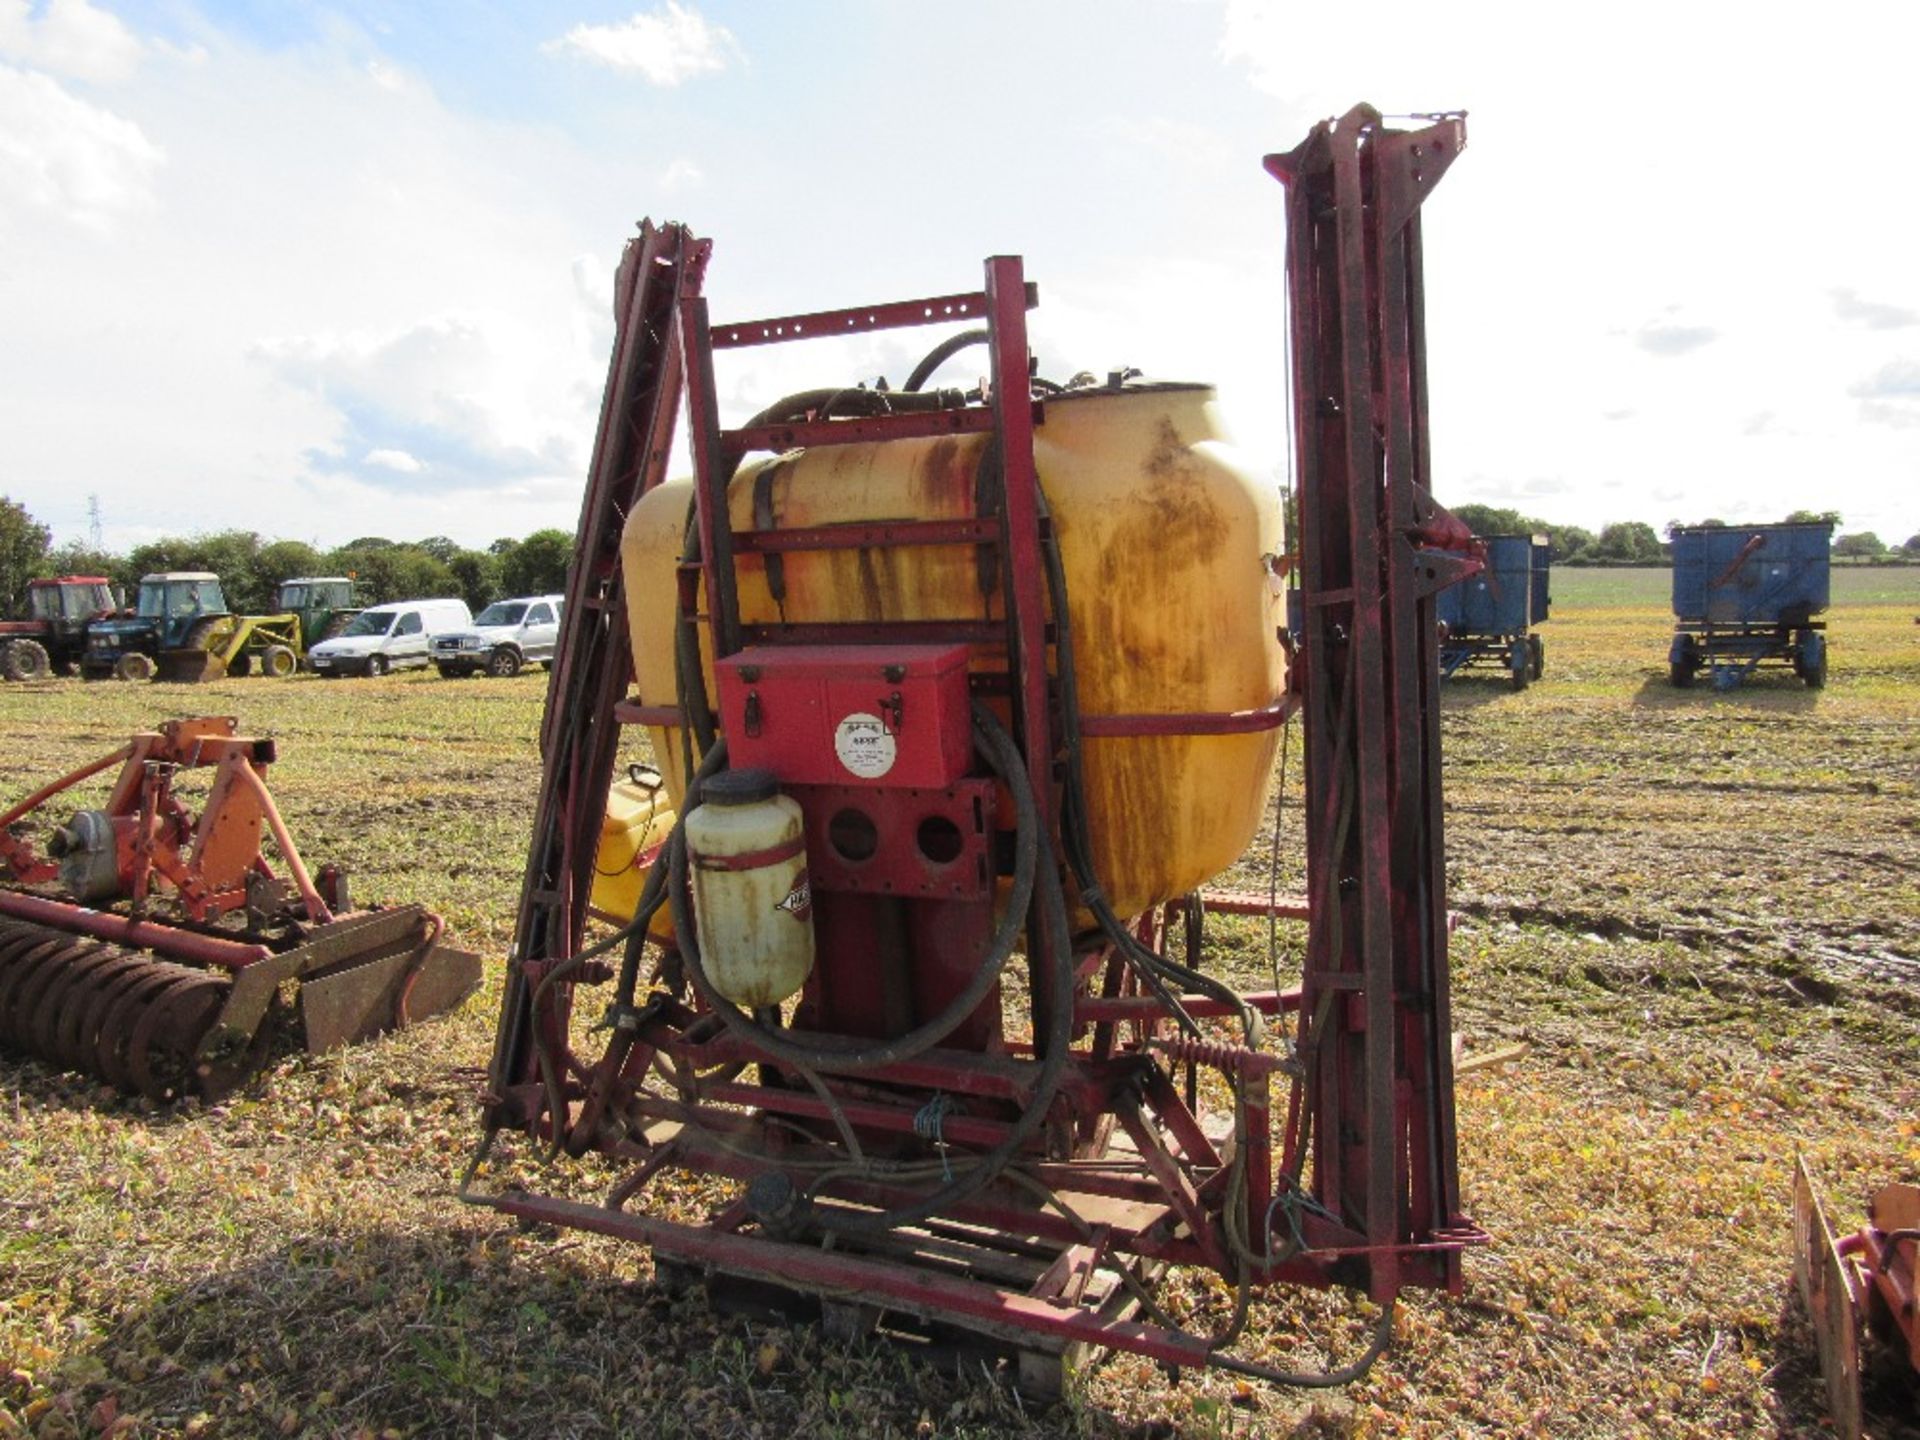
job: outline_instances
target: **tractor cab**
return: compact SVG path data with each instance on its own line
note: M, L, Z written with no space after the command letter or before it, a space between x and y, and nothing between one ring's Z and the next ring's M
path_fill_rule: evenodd
M163 644L179 645L194 621L207 616L228 613L219 579L209 572L176 572L142 577L136 607L136 617L159 622Z
M152 678L160 652L185 647L197 624L229 613L220 581L212 572L160 572L141 577L133 615L97 621L88 627L88 642L81 669L91 678L111 674L129 680Z
M301 633L307 645L338 635L361 609L352 579L347 577L301 577L286 580L280 585L276 609L283 613L299 616Z
M31 580L28 585L28 607L30 619L42 623L52 637L64 641L78 637L90 619L116 607L110 582L102 576L69 576L56 579Z

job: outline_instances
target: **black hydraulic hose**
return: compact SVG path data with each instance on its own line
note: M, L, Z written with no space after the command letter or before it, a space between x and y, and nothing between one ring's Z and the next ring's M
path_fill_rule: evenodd
M1048 1028L1040 1070L1024 1108L999 1144L920 1199L879 1212L814 1209L814 1216L823 1229L842 1234L873 1234L921 1221L976 1194L1007 1170L1049 1113L1069 1059L1073 1028L1074 972L1069 924L1061 885L1049 842L1041 841L1043 872L1037 890L1051 970L1050 974ZM815 1191L827 1181L816 1182Z
M914 368L903 386L905 393L919 392L927 380L950 358L964 349L991 341L991 331L982 328L961 332L949 337L933 348Z
M849 398L863 395L871 398L870 402L856 402L868 414L908 412L921 413L944 409L960 408L970 402L967 393L956 389L886 391L839 388L816 389L798 392L779 399L748 420L744 428L752 429L770 425L801 422L809 417L828 418L833 410L845 404Z
M1303 1372L1287 1371L1256 1362L1216 1353L1208 1356L1207 1365L1284 1387L1293 1388L1339 1388L1362 1378L1389 1346L1393 1337L1394 1304L1390 1301L1383 1309L1368 1347L1353 1362L1336 1370L1321 1372Z
M698 621L692 614L682 613L676 620L674 635L676 698L687 724L681 727L683 747L687 747L689 730L703 756L713 747L717 726L707 695L700 654ZM702 565L704 557L698 522L698 495L689 498L682 555L682 564ZM693 769L691 749L683 748L684 772L690 776ZM731 523L723 514L718 522Z
M1035 801L1017 751L991 714L977 703L974 708L974 732L990 763L1013 793L1018 817L1012 890L987 952L969 984L936 1016L903 1036L876 1042L832 1036L808 1044L763 1024L738 1009L715 990L703 966L687 889L689 862L684 833L685 818L699 803L700 784L725 757L726 737L718 738L685 796L685 809L668 842L668 890L678 945L688 975L700 995L734 1033L780 1062L833 1073L873 1069L914 1058L951 1034L985 999L1017 944L1033 892L1043 844Z

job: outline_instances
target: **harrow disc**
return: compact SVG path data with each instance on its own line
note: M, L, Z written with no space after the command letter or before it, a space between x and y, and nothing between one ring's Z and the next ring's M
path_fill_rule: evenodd
M198 1058L208 1034L222 1012L231 982L221 975L159 959L139 951L13 919L0 919L0 1046L59 1068L92 1074L118 1089L163 1103L193 1091L213 1100L245 1074L246 1063L207 1064Z

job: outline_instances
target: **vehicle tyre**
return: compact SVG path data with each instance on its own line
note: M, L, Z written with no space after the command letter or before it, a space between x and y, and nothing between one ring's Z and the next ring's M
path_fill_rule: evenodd
M129 682L144 682L153 680L157 667L153 658L141 652L134 651L121 654L114 663L112 673L116 679Z
M1543 677L1544 669L1544 643L1540 636L1531 634L1528 638L1531 678L1537 681Z
M260 653L260 667L263 675L277 679L291 677L298 669L298 658L290 647L280 644L271 644Z
M1678 689L1691 688L1694 682L1695 670L1693 663L1682 661L1671 661L1669 671L1669 677L1671 686Z
M472 668L465 665L440 663L436 662L436 668L442 677L448 679L459 679L468 677L473 673Z
M9 681L24 681L46 679L50 672L51 663L45 648L35 640L24 638L10 641L0 653L0 672Z
M1509 663L1512 690L1523 691L1528 687L1531 674L1531 652L1525 638L1515 639L1510 648Z
M241 678L250 674L253 667L253 655L249 652L242 652L234 657L228 664L226 673L230 677Z
M377 653L369 656L367 664L367 676L374 678L384 677L388 672L389 664L386 656Z
M502 646L493 651L487 662L487 673L497 678L509 678L518 674L522 667L523 661L519 652L507 646Z
M1811 631L1804 634L1797 648L1795 670L1811 690L1824 688L1827 676L1827 656L1826 643L1823 635Z

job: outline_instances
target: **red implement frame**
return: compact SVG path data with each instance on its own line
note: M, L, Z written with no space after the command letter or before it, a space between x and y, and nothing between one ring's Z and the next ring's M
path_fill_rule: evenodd
M1835 1432L1840 1440L1858 1440L1863 1433L1863 1330L1885 1343L1886 1349L1920 1372L1920 1186L1895 1182L1881 1187L1872 1198L1867 1226L1852 1234L1836 1239L1803 1157L1796 1160L1793 1200L1794 1258L1796 1278L1814 1330Z
M1302 988L1242 998L1152 990L1125 953L1170 954L1167 918L1187 916L1188 974L1199 964L1199 902L1125 920L1129 932L1061 957L1036 921L1028 927L1033 1043L1003 1037L996 998L934 1046L798 1080L765 1039L666 989L606 1012L612 1038L598 1060L574 1054L568 1026L577 987L613 978L580 954L592 857L619 723L674 724L697 738L716 724L702 683L684 674L680 706L633 706L613 541L631 503L659 480L684 371L695 471L694 554L680 576L683 640L703 626L716 661L755 646L844 645L850 659L923 644L981 644L1008 655L1007 675L975 674L974 694L1009 702L1016 755L1043 834L1056 837L1070 707L1055 682L1061 646L1046 594L1052 543L1032 450L1045 409L1029 392L1025 311L1038 302L1015 257L989 259L981 292L714 326L702 293L708 246L676 226L644 226L622 266L615 359L581 528L582 548L543 730L545 773L487 1105L487 1138L512 1127L577 1155L591 1148L634 1167L599 1206L518 1191L466 1197L516 1215L646 1242L663 1261L864 1303L1023 1346L1101 1345L1180 1365L1215 1365L1285 1383L1337 1383L1364 1368L1298 1377L1234 1359L1213 1342L1135 1313L1162 1264L1201 1265L1258 1286L1282 1281L1363 1289L1385 1307L1405 1285L1457 1288L1461 1247L1483 1238L1458 1212L1449 1038L1433 594L1472 565L1442 550L1456 531L1428 495L1417 207L1465 139L1458 117L1406 135L1359 109L1267 166L1287 183L1301 491L1310 895L1275 907L1237 896L1225 909L1309 921ZM993 379L985 401L846 420L818 414L728 431L719 419L712 359L722 349L961 320L986 323ZM736 534L728 520L728 484L751 450L985 433L997 484L976 518ZM993 920L991 884L903 920L904 868L889 899L815 875L816 974L874 978L853 1000L810 987L788 1034L896 1037L957 991ZM1006 619L743 624L736 586L736 555L916 543L996 548ZM1019 1145L1018 1174L913 1213L930 1180L868 1166L836 1183L825 1211L851 1221L878 1211L912 1216L824 1251L782 1185L853 1132L869 1151L939 1170L951 1145L971 1156ZM743 1193L699 1227L628 1211L664 1167L740 1181ZM1085 716L1082 734L1246 733L1280 726L1301 702L1295 695L1234 715ZM1249 1008L1297 1026L1298 1060L1178 1028ZM1071 966L1073 1040L1050 1081L1044 984ZM1199 1071L1227 1088L1230 1129L1202 1124ZM1038 1132L1023 1129L1031 1094L1054 1086Z
M1410 1234L1441 1235L1459 1231L1447 975L1434 594L1478 566L1431 543L1451 537L1429 490L1419 205L1465 144L1464 119L1452 116L1416 133L1387 132L1378 114L1361 106L1266 167L1288 187L1288 231L1307 709L1307 800L1310 936L1301 1015L1322 1082L1312 1088L1318 1198L1374 1246L1369 1289L1383 1300L1406 1282L1458 1285L1458 1250L1403 1252L1395 1243Z

